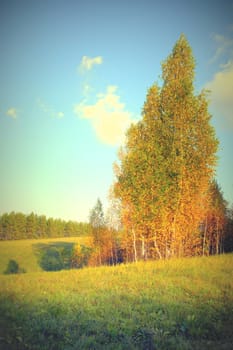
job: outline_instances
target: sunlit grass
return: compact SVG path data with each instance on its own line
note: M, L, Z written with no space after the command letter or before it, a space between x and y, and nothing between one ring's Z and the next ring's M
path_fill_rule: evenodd
M1 333L0 338L6 349L147 349L230 349L233 341L232 329L233 317L233 254L212 257L143 262L113 267L86 268L81 270L29 273L21 275L0 276L1 314L2 320L0 325Z
M64 238L38 239L23 240L7 241L0 241L0 274L5 272L8 263L10 259L16 260L20 267L27 272L36 272L43 271L39 263L37 253L36 255L35 246L41 244L49 244L55 242L76 243L85 242L86 238L84 237L62 237Z

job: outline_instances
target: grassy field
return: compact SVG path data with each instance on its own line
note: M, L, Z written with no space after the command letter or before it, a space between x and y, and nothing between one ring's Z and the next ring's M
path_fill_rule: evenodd
M219 256L162 261L140 262L136 264L121 265L114 267L104 267L54 272L42 272L0 276L0 348L6 350L46 349L51 350L91 349L146 349L181 349L217 349L224 350L233 348L233 254Z
M51 246L56 247L67 247L71 249L74 244L79 243L85 243L86 237L67 237L65 238L58 238L44 239L36 240L38 239L27 240L5 241L0 241L0 274L4 273L7 267L8 262L12 259L16 261L19 265L19 266L27 272L38 272L43 270L39 263L39 259L40 251L51 248Z

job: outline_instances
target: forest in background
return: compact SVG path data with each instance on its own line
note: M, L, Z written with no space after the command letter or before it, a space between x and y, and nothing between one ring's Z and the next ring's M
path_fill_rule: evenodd
M48 218L44 215L38 215L34 213L31 213L28 215L18 212L19 213L12 212L10 213L5 213L0 216L0 240L32 239L51 238L65 237L80 236L86 236L90 235L90 225L86 223L71 221L65 221L60 219Z

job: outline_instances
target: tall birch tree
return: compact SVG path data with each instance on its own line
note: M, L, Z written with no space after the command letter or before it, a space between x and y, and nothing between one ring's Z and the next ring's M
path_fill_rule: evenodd
M141 119L137 124L132 125L128 131L126 144L121 154L119 165L116 173L115 194L122 201L122 218L132 242L132 249L134 253L134 260L148 256L157 258L200 254L202 247L201 236L199 226L205 215L206 209L206 197L210 183L214 174L218 144L214 129L210 123L211 117L209 113L206 92L195 95L193 82L195 65L192 50L185 36L181 35L167 59L162 65L162 73L163 83L161 88L156 84L149 88Z

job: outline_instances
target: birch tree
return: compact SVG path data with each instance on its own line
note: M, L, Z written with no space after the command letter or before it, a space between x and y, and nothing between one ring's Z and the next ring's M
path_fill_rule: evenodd
M201 252L202 244L199 226L205 215L205 200L211 180L214 174L218 144L214 129L211 125L206 92L195 95L193 82L195 66L191 48L184 35L181 35L168 58L162 65L162 73L163 83L161 88L156 84L149 88L141 119L137 124L132 125L128 131L126 145L121 153L119 165L116 173L115 194L122 201L122 217L128 236L131 237L135 260L146 255L152 257L159 258L173 256L195 255Z

